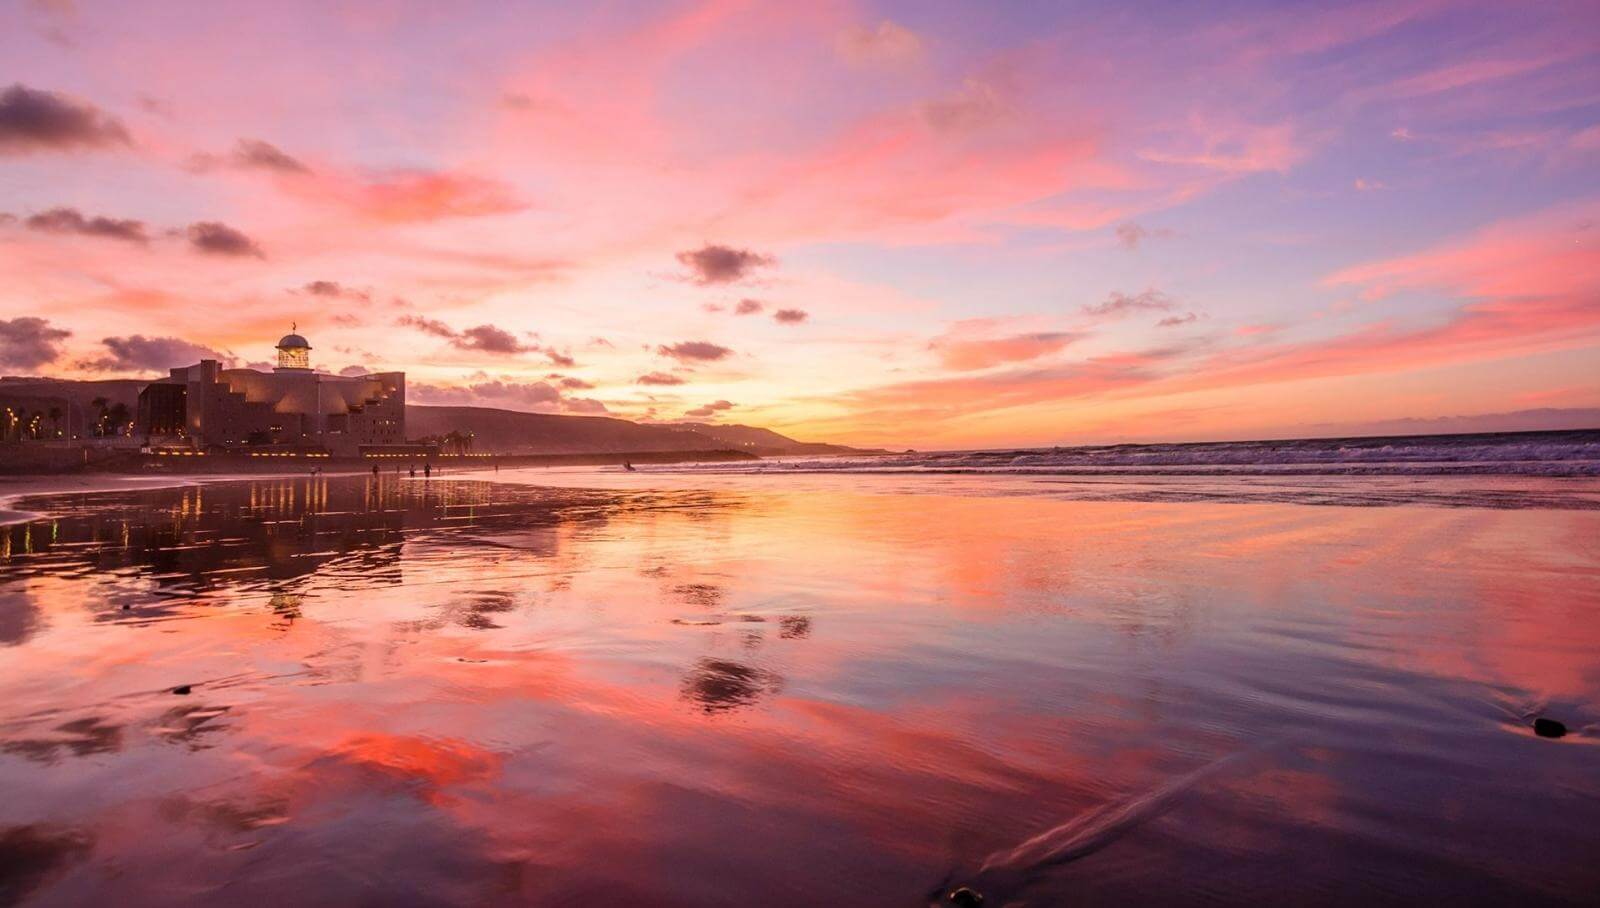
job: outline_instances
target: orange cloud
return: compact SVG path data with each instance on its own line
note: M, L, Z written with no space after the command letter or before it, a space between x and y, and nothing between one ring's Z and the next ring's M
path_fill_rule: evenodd
M528 207L508 184L497 180L460 173L410 170L391 172L367 179L314 180L308 191L325 194L361 215L379 221L398 223L503 214L520 211Z
M1063 350L1081 336L1068 332L1036 332L989 338L965 338L956 333L933 341L929 346L939 357L944 368L958 371L974 371L1008 363L1029 361ZM952 332L960 332L963 327L958 325Z

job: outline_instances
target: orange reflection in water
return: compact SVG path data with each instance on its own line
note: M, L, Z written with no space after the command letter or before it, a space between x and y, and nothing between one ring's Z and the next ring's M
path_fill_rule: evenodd
M982 858L1235 753L1247 758L1115 834L1091 857L998 882L1037 899L1185 901L1194 886L1237 900L1292 872L1310 904L1397 893L1570 899L1597 881L1585 830L1600 813L1560 794L1600 795L1592 733L1600 675L1595 512L1061 500L1029 494L889 494L844 477L824 496L755 478L735 489L541 489L467 481L416 483L387 478L262 481L54 501L52 519L10 528L0 558L0 783L16 795L0 808L9 853L31 855L17 897L47 903L116 896L126 904L257 900L701 904L916 904L945 877L970 872ZM1559 743L1532 738L1519 713L1560 709L1576 732ZM1476 827L1526 832L1488 840Z

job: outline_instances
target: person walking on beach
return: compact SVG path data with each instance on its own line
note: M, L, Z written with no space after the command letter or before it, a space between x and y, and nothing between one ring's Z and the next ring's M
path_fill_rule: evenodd
M424 463L424 479L431 477L431 463Z
M409 465L409 476L413 479L416 475L416 471L414 462Z

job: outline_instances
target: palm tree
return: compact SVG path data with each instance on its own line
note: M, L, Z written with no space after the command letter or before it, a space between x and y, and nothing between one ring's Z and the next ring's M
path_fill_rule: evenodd
M128 434L131 429L132 414L129 407L124 403L118 402L111 405L107 412L107 417L110 424L111 434L118 436Z
M93 432L94 436L103 436L105 432L109 400L103 396L92 398L91 405L96 411L96 419Z

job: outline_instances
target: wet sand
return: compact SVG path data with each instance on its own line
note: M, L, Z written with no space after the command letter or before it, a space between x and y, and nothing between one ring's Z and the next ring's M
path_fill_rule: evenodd
M200 904L925 905L968 883L996 904L1366 903L1585 904L1600 884L1594 829L1600 826L1600 512L1577 505L1587 486L1517 487L1519 507L1466 507L1459 485L1349 507L1350 487L1311 505L1278 489L1069 494L974 480L705 478L524 470L494 478L299 477L25 501L53 515L0 530L0 854L0 900L28 904ZM1561 717L1571 734L1547 740L1531 730L1535 715Z
M123 475L111 473L77 473L56 475L26 475L0 476L0 526L41 517L38 511L16 509L14 505L23 499L79 493L121 492L186 486L220 482L241 481L249 477L241 475L166 474L152 475ZM297 473L255 478L285 478L304 474Z
M65 475L34 475L0 476L0 526L39 517L37 512L17 509L12 506L20 499L42 495L133 490L185 485L195 481L193 477L170 476L121 476L113 474L69 474Z

